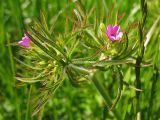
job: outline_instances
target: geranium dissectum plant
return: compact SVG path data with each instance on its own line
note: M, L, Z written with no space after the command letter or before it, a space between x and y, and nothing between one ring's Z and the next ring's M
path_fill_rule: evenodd
M93 82L93 83L101 95L104 99L105 103L110 107L110 111L114 109L121 95L121 91L123 90L123 85L129 85L124 79L122 66L133 65L139 66L135 70L140 69L139 67L142 61L134 62L140 59L135 59L138 47L141 51L141 45L138 45L138 42L133 41L128 43L129 39L128 38L128 33L124 33L120 31L120 25L108 25L106 30L105 25L101 24L100 27L100 31L97 26L92 27L91 23L86 22L85 17L79 21L77 21L76 17L78 18L83 15L77 15L82 12L75 12L77 16L73 18L77 24L69 26L74 28L67 32L57 33L56 29L51 32L53 28L49 28L43 13L41 16L40 21L36 20L32 23L29 29L30 35L29 37L25 34L21 41L17 43L21 46L29 49L31 41L33 44L33 49L32 49L25 53L33 59L32 65L30 67L33 72L28 74L32 77L30 78L25 78L17 77L17 79L23 82L27 82L31 83L36 82L40 82L42 85L40 92L38 103L35 105L33 115L37 114L48 100L53 93L58 89L62 82L66 79L70 80L70 83L76 87L85 82ZM118 91L117 96L114 103L112 99L107 91L101 83L105 83L105 81L106 71L113 73L113 79L118 81ZM116 109L112 112L119 118ZM140 89L132 88L139 92L141 91L140 87L135 86ZM107 37L112 42L106 42ZM122 36L124 40L122 42L118 42L122 40ZM110 75L106 77L108 79ZM101 77L103 80L99 80ZM80 24L83 26L78 26ZM117 44L112 43L117 42ZM33 78L32 76L37 76ZM115 51L113 55L113 51Z

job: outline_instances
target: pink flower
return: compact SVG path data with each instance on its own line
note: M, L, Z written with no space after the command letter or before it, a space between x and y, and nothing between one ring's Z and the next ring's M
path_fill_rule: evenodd
M23 38L22 36L22 40L18 42L19 45L25 48L29 48L30 46L31 41L29 37L28 37L25 33Z
M115 26L109 25L107 27L107 32L106 33L108 37L111 41L117 41L121 40L121 39L123 35L123 33L121 32L119 32L120 26L116 25Z

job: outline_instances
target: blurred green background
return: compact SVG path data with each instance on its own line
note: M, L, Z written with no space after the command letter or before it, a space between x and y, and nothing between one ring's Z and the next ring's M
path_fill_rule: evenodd
M34 92L29 96L30 89L31 85L25 85L21 87L17 87L18 82L15 78L16 75L21 72L21 64L17 63L14 58L19 58L20 57L18 53L20 47L16 46L16 42L18 42L22 37L25 30L25 25L30 22L33 17L38 19L40 10L45 11L49 25L53 25L52 24L59 11L63 9L73 1L71 0L0 0L0 120L32 120L41 119L37 116L31 117L31 111L32 113L31 105L29 101L35 95ZM66 79L63 84L56 92L53 98L49 101L41 114L42 119L46 120L90 120L115 119L112 113L107 114L106 108L101 97L92 84L89 84L83 87L79 88L74 88ZM81 0L84 7L86 11L94 7L96 8L96 13L98 18L101 19L101 16L105 16L104 14L108 13L113 7L115 4L115 11L126 14L121 25L125 28L127 27L129 22L133 22L137 21L141 19L140 6L140 0ZM150 98L151 94L152 84L153 68L149 69L145 68L147 69L143 69L141 77L142 79L142 87L144 91L141 98L142 114L142 120L152 119L156 120L160 119L160 84L159 77L156 83L153 98ZM122 97L116 108L120 112L123 119L130 120L134 116L133 112L134 100L134 90L126 88L123 92ZM156 20L160 15L159 6L160 8L160 0L147 0L148 6L148 15L146 27L146 33L148 32ZM106 87L106 91L108 91L112 99L114 99L117 91L117 86L113 83L117 83L111 79L111 72L106 71L105 75L101 75L101 80ZM56 30L63 33L65 29L66 16L72 16L72 12L75 6L73 5L61 14L59 18L56 26ZM159 44L160 39L156 32L154 37L153 34L147 53L146 51L145 59L147 59L153 55L156 51L155 45L158 43ZM134 70L130 68L130 69L124 67L125 75L125 80L132 84L134 83L135 76L133 72ZM156 31L159 31L160 23L157 27ZM116 12L112 12L113 16L117 13ZM151 107L149 101L152 101ZM36 92L36 87L33 86L35 90ZM105 10L106 12L102 12Z

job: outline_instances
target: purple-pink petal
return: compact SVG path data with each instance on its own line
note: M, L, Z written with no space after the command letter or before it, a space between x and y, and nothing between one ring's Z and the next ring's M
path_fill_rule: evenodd
M111 41L117 41L121 40L121 39L123 35L123 33L121 32L119 32L120 26L116 25L115 26L109 25L107 26L107 30L106 34Z
M116 39L116 37L114 36L110 36L110 40L115 41Z
M123 35L123 33L122 32L118 32L120 33L116 36L118 38L116 39L121 39Z
M114 28L110 25L107 26L107 31L109 32Z
M28 37L25 33L23 38L22 36L22 40L18 42L19 45L26 48L29 48L30 46L31 41L29 37Z
M113 34L114 32L116 35L117 31L118 33L120 28L117 24L115 27L114 25L112 32L113 30Z

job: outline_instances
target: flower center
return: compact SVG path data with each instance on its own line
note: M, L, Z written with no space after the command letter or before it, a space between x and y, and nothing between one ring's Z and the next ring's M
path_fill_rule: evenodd
M115 36L116 35L112 33L111 36Z

